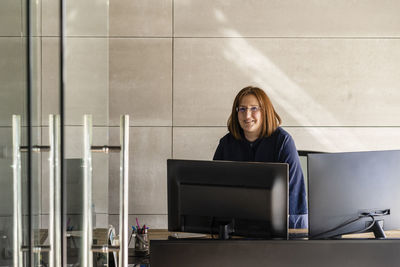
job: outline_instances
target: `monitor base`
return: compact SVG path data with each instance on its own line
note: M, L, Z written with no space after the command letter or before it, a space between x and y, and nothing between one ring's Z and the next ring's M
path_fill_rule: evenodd
M383 220L376 220L373 224L372 228L369 230L373 232L376 239L385 239L386 237L385 233L383 229Z

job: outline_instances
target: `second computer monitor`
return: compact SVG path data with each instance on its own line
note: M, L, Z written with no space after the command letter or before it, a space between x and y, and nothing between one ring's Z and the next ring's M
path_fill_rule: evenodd
M366 230L370 231L374 230L375 236L383 238L382 230L400 229L400 151L369 151L367 152L329 153L321 154L312 154L308 155L309 238L316 239L338 237L344 234Z

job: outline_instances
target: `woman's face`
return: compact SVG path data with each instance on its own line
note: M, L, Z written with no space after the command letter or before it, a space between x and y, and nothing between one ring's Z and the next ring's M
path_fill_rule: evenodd
M241 100L239 104L238 111L238 117L239 123L244 132L245 136L247 140L252 141L256 140L259 136L261 131L262 119L261 111L260 109L260 105L257 99L254 95L251 94L244 96Z

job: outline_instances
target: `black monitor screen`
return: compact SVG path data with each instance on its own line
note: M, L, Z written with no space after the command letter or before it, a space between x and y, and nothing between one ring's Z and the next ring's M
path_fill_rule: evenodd
M400 151L370 151L365 152L330 153L324 154L309 154L308 159L309 232L310 238L316 239L337 237L346 234L368 231L373 231L376 237L384 237L382 230L400 229Z
M188 232L210 234L231 235L266 238L282 238L287 239L288 211L288 165L284 163L265 163L217 161L178 160L167 160L168 172L168 230L178 232Z

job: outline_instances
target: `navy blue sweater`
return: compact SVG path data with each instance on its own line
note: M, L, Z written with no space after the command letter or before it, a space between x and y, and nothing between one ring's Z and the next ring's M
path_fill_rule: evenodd
M275 131L270 137L260 138L253 142L249 142L244 137L241 141L236 139L229 133L221 138L213 159L218 160L243 161L268 162L272 162L289 163L289 228L308 228L307 211L306 194L303 173L301 168L297 150L293 139L290 134L280 127Z

